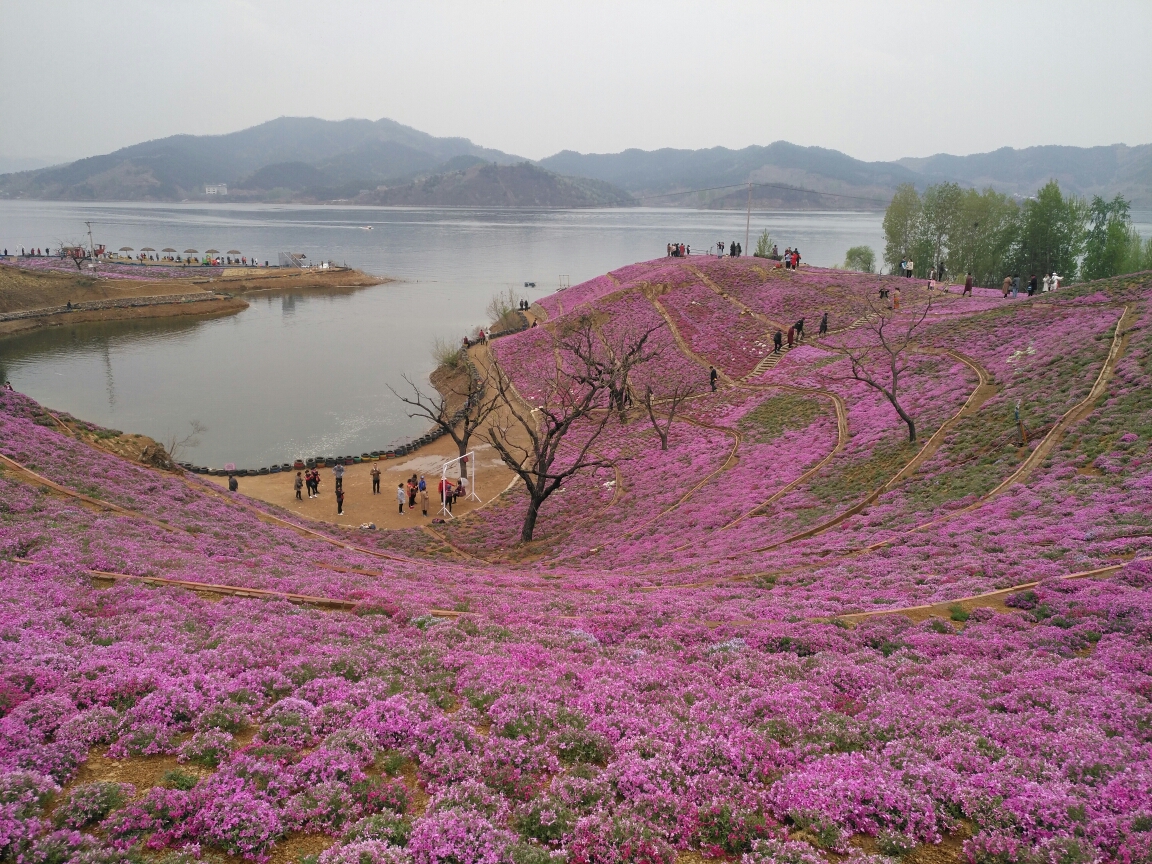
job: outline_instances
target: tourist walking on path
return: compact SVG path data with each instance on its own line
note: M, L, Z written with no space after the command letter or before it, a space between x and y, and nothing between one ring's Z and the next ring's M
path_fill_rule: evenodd
M710 366L710 371L709 376L711 389L714 393L717 389L718 373L714 366Z
M823 337L827 335L828 331L828 313L824 311L818 329L818 337Z
M973 287L973 278L970 272L966 276L964 288L962 294L962 296L966 295L971 296Z
M343 512L344 492L342 488L337 488L336 493L337 511L338 515L342 515Z
M344 468L342 460L338 460L333 468L333 472L335 479L335 487L337 491L342 490L342 481L344 474Z
M795 326L797 341L798 342L802 340L804 335L804 318L800 318L796 323Z
M780 353L782 348L783 336L782 331L778 329L773 336L773 341L774 345L773 349L773 353L776 354Z
M302 500L302 490L304 483L301 472L297 472L294 480L295 500Z
M238 481L234 475L230 474L228 477L228 490L231 492L238 492Z
M406 496L403 483L398 483L397 496L399 512L400 516L404 514L404 505Z
M374 464L370 472L372 480L372 494L379 494L380 490L380 481L381 473L378 465Z
M788 348L790 349L793 347L795 339L795 327L791 326L787 334L787 338Z

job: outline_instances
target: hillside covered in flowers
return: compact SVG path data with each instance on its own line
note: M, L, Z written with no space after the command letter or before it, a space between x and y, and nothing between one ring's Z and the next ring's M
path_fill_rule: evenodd
M17 393L0 392L0 860L29 864L267 860L308 864L687 864L709 858L756 864L1071 864L1152 862L1152 273L1026 297L935 291L921 281L817 269L769 270L757 259L685 258L635 264L544 299L537 326L492 342L489 350L527 409L542 405L544 384L566 361L556 340L570 321L586 321L606 346L619 334L646 334L652 357L633 373L630 396L593 444L596 460L544 502L531 543L519 542L527 495L516 485L490 505L433 531L357 532L311 523L199 480L134 464L85 444L76 424ZM663 446L639 398L659 407L686 393ZM881 320L909 336L889 365L875 350ZM899 365L898 404L852 371L883 381ZM802 317L805 336L772 347Z

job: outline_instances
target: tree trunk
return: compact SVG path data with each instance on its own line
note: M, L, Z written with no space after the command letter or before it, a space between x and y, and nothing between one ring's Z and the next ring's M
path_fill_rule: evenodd
M523 523L521 535L521 542L526 543L532 541L534 529L537 520L539 508L543 500L537 500L535 496L532 496L530 505L527 512Z
M466 479L469 477L468 470L468 463L462 458L467 455L468 443L469 438L465 435L458 443L459 456L461 457L460 466L460 477Z
M658 430L658 432L661 442L661 449L666 451L668 448L668 432L662 432Z
M910 443L915 443L916 439L916 430L914 421L894 398L889 395L889 400L901 418L908 426Z

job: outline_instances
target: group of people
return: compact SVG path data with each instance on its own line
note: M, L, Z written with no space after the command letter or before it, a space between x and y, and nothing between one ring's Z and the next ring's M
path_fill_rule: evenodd
M798 248L794 249L789 247L785 251L783 259L785 269L797 270L800 262L801 258ZM777 251L774 245L773 254Z
M302 473L297 470L294 482L297 501L303 501L300 494L303 487L308 487L308 498L320 498L320 473L317 469L311 468ZM343 475L343 470L336 479L336 487L340 492L344 492Z
M425 476L414 474L406 481L398 484L397 497L399 515L405 514L405 504L409 511L415 510L419 500L422 515L428 516L428 486ZM293 486L296 500L303 500L303 490L307 489L309 499L319 498L320 472L317 468L304 471L297 471L293 481ZM462 477L455 483L445 477L437 486L438 500L443 501L451 513L455 502L468 494L468 481L466 477ZM342 516L345 497L343 482L345 471L344 465L338 462L332 469L334 479L337 514ZM373 494L380 494L381 469L373 463L370 473ZM238 480L231 473L228 477L228 489L233 492L238 491ZM6 389L12 389L7 384Z
M743 253L741 244L732 240L728 247L728 255L731 257L741 257ZM723 257L725 253L725 244L723 240L717 242L717 257Z
M1027 296L1033 296L1038 293L1045 293L1059 289L1062 278L1054 271L1050 276L1045 274L1041 282L1035 274L1031 274L1026 289ZM1021 287L1019 273L1005 277L1001 286L1003 297L1008 297L1010 293L1013 298L1018 297Z
M690 256L690 246L685 244L670 244L667 245L667 257L686 257Z
M462 344L465 351L474 345L486 345L488 342L488 335L485 330L481 329L480 328L475 339L471 339L466 335L463 337Z

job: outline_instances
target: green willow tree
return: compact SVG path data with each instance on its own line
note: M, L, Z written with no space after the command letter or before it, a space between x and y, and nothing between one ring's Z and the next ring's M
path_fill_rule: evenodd
M847 251L844 265L845 269L868 273L875 273L875 253L871 247L866 245L852 247Z
M996 286L1006 274L1019 232L1020 209L1014 200L989 188L980 193L974 189L965 189L960 196L955 222L949 234L948 264L949 272L956 277L971 273L976 284L986 286Z
M1131 223L1129 202L1118 194L1113 200L1106 201L1098 195L1094 197L1088 209L1090 225L1086 235L1082 274L1085 279L1106 278L1145 269L1150 263L1146 261L1145 245Z
M1063 195L1056 180L1051 180L1023 205L1020 221L1018 240L1012 258L1012 265L1025 282L1030 275L1056 272L1066 281L1072 281L1077 275L1079 258L1083 251L1087 210L1083 200L1071 195Z
M884 215L883 226L885 237L884 260L891 270L897 266L901 260L914 255L921 233L922 202L913 184L899 185Z

